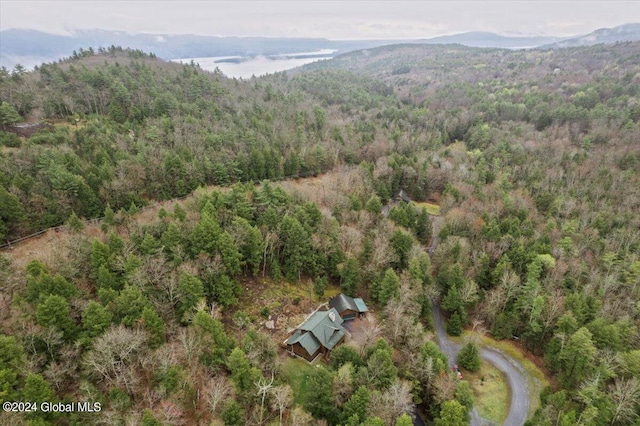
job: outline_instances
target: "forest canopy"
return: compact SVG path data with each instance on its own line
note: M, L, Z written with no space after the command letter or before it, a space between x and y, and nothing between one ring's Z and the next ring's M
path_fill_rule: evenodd
M186 424L196 421L242 424L308 423L314 419L337 425L404 424L417 407L435 424L464 424L473 403L468 384L450 374L446 357L433 341L431 308L437 303L446 314L449 335L480 330L498 340L514 341L545 370L550 380L529 420L531 424L635 425L640 414L640 64L639 42L576 48L516 51L448 46L399 45L354 52L288 72L243 81L204 71L196 64L169 63L143 52L119 48L81 50L72 57L25 72L22 68L0 71L0 242L61 225L56 255L30 255L17 249L0 255L0 399L94 400L103 403L103 421ZM364 297L376 313L363 338L337 348L322 367L310 369L303 380L279 346L286 329L335 292ZM96 418L38 413L24 417L2 412L7 423L71 424ZM475 343L465 345L463 369L479 369ZM42 129L27 135L19 123L42 123ZM263 323L282 318L284 324L269 332ZM438 217L428 214L429 205L439 205Z

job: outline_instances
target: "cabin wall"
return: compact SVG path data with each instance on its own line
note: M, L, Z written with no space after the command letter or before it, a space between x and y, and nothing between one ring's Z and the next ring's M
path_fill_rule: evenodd
M354 319L358 317L358 312L356 311L347 309L342 312L339 313L343 320L349 320Z
M299 343L297 343L293 345L288 345L288 352L292 352L308 361L312 361L315 357L318 354L319 350L317 351L313 354L309 354Z

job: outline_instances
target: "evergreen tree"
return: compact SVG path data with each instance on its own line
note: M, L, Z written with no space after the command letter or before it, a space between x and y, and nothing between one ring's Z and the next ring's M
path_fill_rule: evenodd
M377 195L373 195L367 202L365 206L365 209L375 217L376 217L380 216L382 209L382 204L381 199Z
M165 341L165 328L164 321L160 318L155 309L145 305L142 312L142 322L145 328L149 333L149 337L148 341L151 348L156 348L162 345Z
M202 281L197 277L184 271L180 277L178 285L178 310L181 315L183 315L193 309L193 308L204 295L204 287Z
M221 256L223 264L224 264L227 272L230 276L234 276L240 273L242 264L242 256L231 235L226 231L222 231L219 235L217 244L217 248Z
M130 327L141 318L144 308L150 305L150 303L148 299L137 286L126 285L119 295L115 298L110 306L112 312L114 316L114 320Z
M194 326L206 336L211 341L207 347L205 357L208 358L202 361L206 364L210 364L216 366L224 365L228 354L234 346L233 342L227 335L221 322L215 319L203 311L198 311L194 317L193 322Z
M397 370L391 358L392 350L378 349L377 348L369 358L367 362L367 368L369 372L369 376L371 379L371 383L375 388L380 390L388 388L397 378Z
M121 289L120 280L110 271L106 265L100 265L97 275L96 282L96 287L99 289L108 289L119 290Z
M464 368L469 371L473 372L477 372L480 368L481 364L481 360L478 348L474 343L470 342L463 346L460 350L458 354L458 363Z
M473 392L469 384L466 380L459 380L456 384L456 388L454 392L454 396L457 401L466 408L467 412L470 412L473 408Z
M413 424L413 420L410 416L405 413L396 419L396 421L395 426L412 426Z
M96 337L103 333L111 324L113 315L111 313L107 308L94 301L90 301L82 313L82 318L83 328L87 336L91 338Z
M193 227L189 238L191 246L191 252L194 257L202 252L211 255L216 253L218 246L218 240L222 231L215 217L207 212L203 212L199 222Z
M66 222L66 225L75 233L77 233L81 232L84 228L84 224L78 217L75 213L76 212L72 212L72 213L69 217Z
M454 336L458 336L462 334L463 324L462 320L458 311L457 311L452 314L447 323L446 331L449 335Z
M319 277L315 279L313 290L315 294L321 297L323 296L328 284L328 281L326 277Z
M225 426L242 426L245 424L244 419L244 414L241 406L237 402L229 399L222 412L222 419Z
M440 373L446 371L448 363L447 357L438 347L435 343L430 341L426 341L421 349L421 355L422 359L426 362L429 358L433 359L434 371Z
M8 192L0 182L0 240L3 240L7 234L25 215L24 208L16 196Z
M254 392L255 388L255 382L259 379L260 373L257 369L251 366L245 353L240 348L236 348L231 351L226 364L231 372L231 379L234 383L238 392L241 394L248 395Z
M215 302L220 304L225 307L234 306L237 302L242 290L237 281L225 275L219 275L213 274L205 277L205 290L207 294L209 302Z
M356 259L352 258L348 258L344 264L342 269L340 273L341 277L341 288L344 293L350 296L354 296L359 286L361 281L360 268Z
M398 296L400 285L400 280L392 268L387 269L381 282L379 288L377 299L382 305L386 305L389 300L394 297Z
M300 279L302 272L305 268L313 265L313 256L310 238L308 233L295 217L286 216L282 221L280 237L284 244L282 252L282 257L284 261L283 271L288 279L292 281Z
M592 335L587 328L583 327L575 332L569 339L558 355L561 369L560 374L561 379L565 385L572 386L582 381L592 372L595 365L595 356L597 350L592 341Z
M333 393L333 376L325 367L320 367L314 369L308 376L306 392L303 396L303 407L315 417L327 420L331 424L335 423L338 419L339 412L334 402Z
M396 261L392 263L396 268L401 270L406 268L409 259L409 253L414 242L414 240L412 236L403 232L397 228L390 239L390 245L396 256Z
M36 319L39 324L45 327L49 327L54 328L63 332L66 338L70 340L74 338L76 330L75 325L70 316L70 311L68 303L63 297L53 294L41 299L36 308Z
M20 122L21 118L19 114L14 107L7 103L3 101L0 105L0 126L4 127Z
M365 421L367 417L367 411L368 411L371 399L371 393L368 388L364 386L360 386L343 405L342 410L342 424L354 424L359 425Z
M362 358L354 348L348 345L341 345L331 351L331 359L330 359L332 368L337 371L342 366L347 363L351 363L355 367L361 366L363 362Z
M449 401L445 401L442 405L439 416L435 420L435 426L468 426L467 411L465 407L455 400L451 400Z
M18 371L21 371L25 359L23 349L13 336L8 336L0 334L0 401L10 401L17 397L17 388L19 381Z
M39 408L43 402L55 403L57 398L48 381L39 374L30 373L26 378L24 386L21 392L20 400L24 401L35 402ZM39 409L26 415L27 418L38 424L38 421L33 421L36 419L43 419L47 421L41 423L46 424L54 419L56 415L52 413L48 413Z

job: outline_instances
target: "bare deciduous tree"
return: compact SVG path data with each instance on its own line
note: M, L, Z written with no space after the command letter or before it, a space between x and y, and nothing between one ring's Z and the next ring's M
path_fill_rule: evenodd
M355 326L359 329L353 333L353 340L361 355L364 355L366 348L374 343L381 333L382 329L377 323L373 316L367 316L361 321L359 321Z
M451 375L447 374L441 374L436 377L434 384L434 388L433 392L435 401L439 404L441 404L446 401L453 399L457 379L454 379Z
M89 370L98 376L99 380L104 380L111 384L124 385L129 393L133 393L137 374L134 364L140 353L144 350L147 337L145 331L138 329L129 329L121 325L109 329L97 338L91 351L85 356L84 363Z
M175 425L177 426L182 425L186 423L186 419L184 417L184 413L180 406L172 402L168 401L162 401L159 406L159 413L163 421L162 423L165 424Z
M214 415L217 411L219 404L227 398L232 393L232 387L227 377L223 375L219 375L210 379L206 385L205 392L206 397L210 410Z
M270 391L273 398L271 405L272 409L278 410L279 414L279 425L282 425L283 415L284 411L293 403L293 392L290 386L285 384L286 385L281 385L272 387Z
M310 414L299 407L296 407L291 413L291 426L305 426L309 425L313 422L313 418Z
M267 394L270 393L270 390L273 386L274 377L272 373L271 381L266 381L268 380L261 375L258 381L254 383L257 388L257 395L261 397L261 402L258 425L263 423L264 405L265 399Z
M637 410L640 406L640 379L633 377L629 379L616 378L613 385L610 386L611 394L611 399L615 406L615 413L611 424L632 424L633 420L638 418L638 414Z
M80 350L79 346L67 344L62 349L58 360L51 362L45 371L44 374L48 381L54 385L58 391L62 390L69 384L78 382L77 359L80 354Z
M178 340L182 347L182 351L187 365L190 365L197 360L203 349L203 343L201 338L193 328L187 328L185 329L181 329L178 336Z
M371 415L379 417L388 425L392 425L398 417L405 413L409 414L413 413L414 405L412 401L411 386L409 382L402 380L396 380L389 388L382 392L376 392L372 394Z
M478 285L472 280L465 280L463 287L460 290L460 297L462 301L465 305L470 305L476 302L479 298L478 293Z

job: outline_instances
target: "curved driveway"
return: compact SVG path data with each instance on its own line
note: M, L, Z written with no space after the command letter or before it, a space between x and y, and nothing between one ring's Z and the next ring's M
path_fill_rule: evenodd
M496 349L482 347L480 351L480 356L506 375L511 391L510 411L504 423L505 426L522 426L527 418L529 406L529 392L525 375L525 370L519 362ZM434 301L433 306L434 323L440 348L447 356L450 370L452 369L457 359L457 354L461 346L449 340L445 329L443 316L438 303ZM474 408L472 412L470 425L475 426L491 425L489 421L482 419ZM429 256L434 253L437 243L437 236L434 225L434 235L428 249Z
M507 355L495 349L485 348L481 348L480 353L481 357L492 364L506 376L511 390L511 395L510 410L504 424L506 426L522 426L525 422L527 418L529 406L529 394L524 369L520 363ZM448 356L449 366L452 369L457 358L457 354L461 346L451 341L446 334L443 317L441 310L437 303L434 303L433 308L435 326L440 348ZM479 426L492 423L482 419L474 408L472 415L471 426Z

